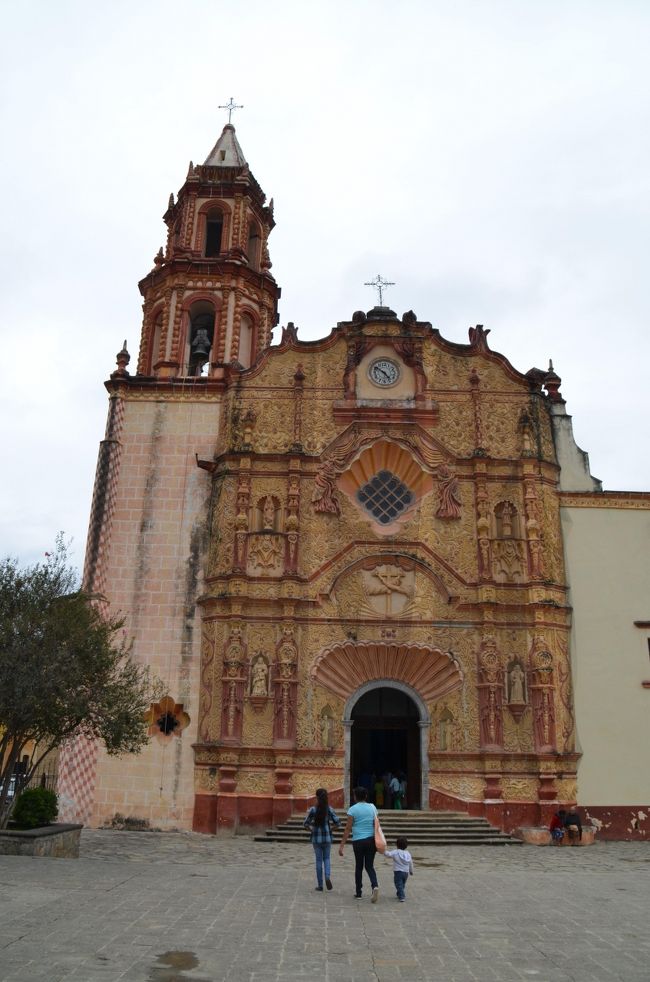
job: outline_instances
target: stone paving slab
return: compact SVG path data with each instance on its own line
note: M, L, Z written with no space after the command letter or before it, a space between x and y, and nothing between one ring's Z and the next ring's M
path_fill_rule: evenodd
M186 833L84 831L80 860L0 856L0 982L263 982L315 979L324 982L393 982L404 979L449 982L647 982L650 978L650 935L647 928L650 905L650 846L645 843L601 843L589 849L457 847L413 847L417 874L408 882L406 904L395 902L390 864L380 858L377 863L381 889L380 903L353 899L353 858L349 846L344 860L333 856L333 892L315 893L310 845L254 843L251 838L218 839Z

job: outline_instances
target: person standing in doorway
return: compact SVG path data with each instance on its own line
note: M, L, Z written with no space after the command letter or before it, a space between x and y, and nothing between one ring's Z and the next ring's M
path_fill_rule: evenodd
M320 788L315 791L316 804L310 808L304 822L304 827L309 829L311 834L311 842L314 848L317 883L316 890L323 892L323 872L325 885L328 891L332 889L330 857L332 838L331 825L340 826L339 818L329 805L327 789Z
M393 809L401 810L400 789L400 781L397 775L391 775L390 785L390 789Z
M376 854L375 837L375 820L377 816L377 809L367 801L367 789L360 786L354 789L355 804L351 806L347 813L348 817L339 849L339 855L343 857L345 844L351 835L355 859L355 899L362 899L362 883L364 867L370 880L372 892L371 902L376 903L379 896L379 889L377 877L374 867L374 859Z

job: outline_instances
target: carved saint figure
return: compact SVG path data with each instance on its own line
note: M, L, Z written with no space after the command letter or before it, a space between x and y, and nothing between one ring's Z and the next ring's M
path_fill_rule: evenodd
M320 723L321 725L321 744L324 749L333 749L335 743L334 722L332 715L324 711L321 717Z
M336 492L336 470L332 461L326 460L322 465L315 477L314 483L315 485L311 501L315 512L341 515L340 504Z
M501 511L501 535L506 538L512 536L513 532L514 507L507 501L503 503Z
M253 664L251 680L251 696L267 696L268 692L268 668L263 656L259 655Z
M275 505L272 496L266 496L262 510L263 530L274 530L275 520Z
M524 687L525 679L524 671L519 663L515 662L512 666L509 673L509 702L515 704L525 702L525 691Z
M439 498L439 506L436 512L437 517L445 519L456 519L461 517L461 504L460 489L458 479L446 465L443 464L438 467L438 475L440 479Z

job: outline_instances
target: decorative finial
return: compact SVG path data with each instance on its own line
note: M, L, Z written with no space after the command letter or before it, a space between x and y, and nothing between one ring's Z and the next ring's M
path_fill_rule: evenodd
M244 105L237 105L234 101L233 97L230 97L229 103L225 105L218 106L219 109L223 109L228 111L228 124L231 124L231 120L232 112L240 108L244 108Z
M551 400L557 402L564 401L560 393L561 379L554 370L552 360L549 360L549 368L543 383L546 389L548 395Z
M297 342L297 328L293 322L288 322L287 326L282 328L281 344L288 344L293 342Z
M130 355L127 349L127 340L125 339L121 350L116 354L116 361L118 366L117 370L112 373L111 377L113 378L119 376L128 376L129 374L127 367L130 361Z
M378 273L374 280L364 283L364 285L373 287L378 291L379 307L384 307L383 300L383 293L386 288L396 284L391 281L385 281Z
M173 208L175 203L174 200L174 196L173 192L169 195L168 208L169 209Z
M155 266L159 266L163 264L165 260L164 259L164 255L162 245L153 260Z
M193 177L194 171L194 165L192 160L190 160L188 168L187 176L187 180Z

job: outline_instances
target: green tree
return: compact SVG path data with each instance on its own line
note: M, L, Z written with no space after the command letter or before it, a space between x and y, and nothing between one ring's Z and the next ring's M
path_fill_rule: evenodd
M46 560L23 570L11 557L0 561L0 828L5 825L9 815L8 794L14 767L30 744L36 747L25 773L17 779L23 788L45 756L62 742L79 734L103 741L108 754L138 753L148 741L145 715L155 694L149 671L134 662L121 619L105 614L103 598L92 597L78 588L76 571L70 566L63 537L59 535L54 553L46 554Z

